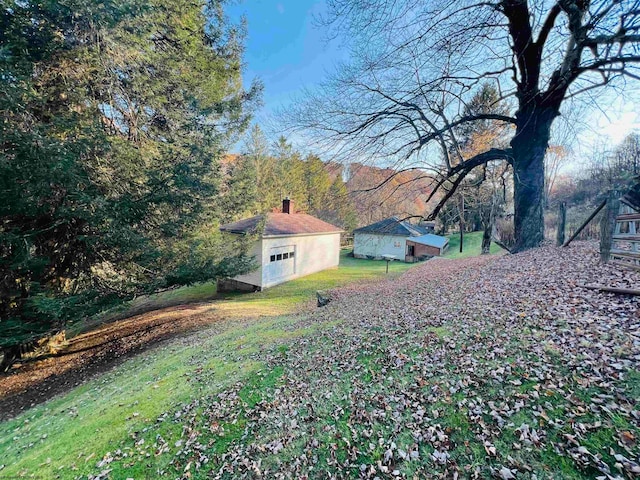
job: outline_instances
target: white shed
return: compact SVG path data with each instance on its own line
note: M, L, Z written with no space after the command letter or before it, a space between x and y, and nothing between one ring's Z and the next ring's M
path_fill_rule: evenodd
M393 256L395 259L403 261L414 261L408 260L407 239L413 237L419 237L433 232L434 228L434 223L427 223L420 225L413 225L406 221L402 221L398 217L394 216L355 230L354 231L354 257L359 258L381 259L384 256Z
M257 233L259 226L264 223L264 228L262 234L252 247L250 254L255 256L259 268L250 273L219 281L218 286L219 291L238 290L256 291L323 270L338 266L340 253L340 239L341 229L310 215L302 213L293 213L292 202L285 198L282 213L271 213L256 216L219 227L221 231L233 234L250 234Z

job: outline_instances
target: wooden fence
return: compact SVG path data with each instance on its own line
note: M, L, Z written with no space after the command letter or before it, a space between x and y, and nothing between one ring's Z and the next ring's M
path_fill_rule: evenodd
M564 234L565 206L560 204L559 218L560 222L557 243L564 247L568 246L595 217L600 211L605 209L600 221L600 253L602 262L609 262L621 266L640 270L640 177L635 185L622 196L614 191L610 191L607 199L603 200L598 206L569 239L563 243Z
M613 232L609 260L612 263L640 270L640 211L631 205L622 197L619 203L619 207L615 220L615 227Z

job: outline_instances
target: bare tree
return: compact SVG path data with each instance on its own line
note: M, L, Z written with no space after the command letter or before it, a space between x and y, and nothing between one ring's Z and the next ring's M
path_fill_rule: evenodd
M635 178L640 172L640 134L633 132L626 137L621 144L616 147L614 154L614 163L616 168L620 173L624 172L631 178Z
M545 195L544 159L549 143L551 127L567 100L580 96L596 102L591 92L606 85L624 88L627 80L638 80L640 56L640 1L594 0L490 0L484 1L456 0L439 1L393 0L328 0L329 14L322 23L331 31L349 39L354 63L340 67L337 73L318 90L307 93L306 101L299 103L290 118L292 123L329 142L333 150L352 159L385 159L418 163L434 157L433 146L442 149L443 167L436 180L433 196L439 195L442 187L448 187L431 214L433 219L466 176L477 167L493 161L507 161L513 166L516 251L538 246L544 238L543 206ZM490 120L512 129L509 145L503 148L489 148L457 163L450 158L450 145L456 145L459 128ZM490 113L467 114L466 106L481 87L490 82L500 94L500 101L510 101L513 115Z
M550 145L547 151L545 158L545 206L549 204L549 199L554 189L559 172L566 163L569 158L569 153L565 147L561 145Z

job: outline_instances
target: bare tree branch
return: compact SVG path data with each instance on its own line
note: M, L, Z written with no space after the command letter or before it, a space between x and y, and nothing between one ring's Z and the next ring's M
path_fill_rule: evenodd
M491 149L462 162L451 169L436 185L428 197L426 202L429 202L444 185L445 183L453 178L452 186L444 197L439 202L431 213L427 218L429 221L435 219L440 211L455 192L462 181L472 170L479 166L495 160L505 160L510 163L512 159L513 152L509 149Z
M474 167L495 159L505 159L513 166L516 250L538 245L543 239L544 159L554 121L562 112L568 98L580 97L595 103L597 98L584 94L605 85L625 88L640 77L640 2L636 0L500 0L484 1L462 0L416 2L412 0L331 0L326 25L341 29L354 55L350 65L339 70L309 102L298 104L296 124L322 140L345 161L368 162L404 166L408 161L424 165L442 165L442 173L428 199L436 198L448 186L452 187L444 196L445 203ZM510 148L496 149L499 145L491 142L481 146L485 150L465 161L464 129L491 121L510 136ZM499 92L500 99L508 99L509 112L469 114L468 108L472 99L488 83ZM442 207L442 200L430 217L435 217Z
M538 36L538 40L536 42L540 52L541 53L543 47L546 43L548 37L555 23L558 16L562 10L558 4L556 4L551 8Z

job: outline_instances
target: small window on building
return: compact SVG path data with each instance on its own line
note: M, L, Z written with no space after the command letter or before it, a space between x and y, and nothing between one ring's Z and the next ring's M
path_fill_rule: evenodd
M271 255L270 257L270 261L272 262L276 261L276 257L275 255Z
M282 257L284 261L285 260L288 259L289 255L288 253L284 253Z
M282 254L277 254L276 260L277 259L278 261L282 260Z
M415 253L414 246L415 245L408 245L407 248L407 252L408 256L414 256L414 251Z
M294 253L293 251L289 253L289 258L294 258Z

